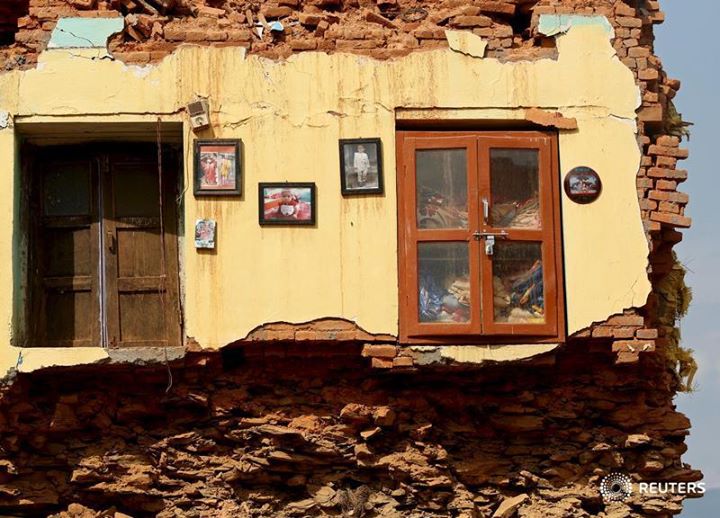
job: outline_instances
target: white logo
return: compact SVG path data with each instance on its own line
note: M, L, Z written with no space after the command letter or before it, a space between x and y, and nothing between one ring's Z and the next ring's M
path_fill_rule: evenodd
M606 502L617 501L624 501L628 499L632 492L632 484L631 480L627 475L619 473L611 473L603 478L600 484L600 491L603 498Z

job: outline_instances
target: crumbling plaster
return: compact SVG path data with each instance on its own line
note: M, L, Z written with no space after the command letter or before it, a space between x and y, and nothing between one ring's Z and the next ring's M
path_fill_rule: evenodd
M302 53L280 63L245 54L244 49L183 46L156 66L141 68L91 56L75 49L48 50L40 56L37 69L0 74L0 107L23 124L52 121L109 124L118 121L177 120L185 106L196 94L210 97L213 129L197 137L241 138L244 143L243 198L196 199L192 193L192 135L185 130L184 234L189 236L197 216L218 220L218 253L198 254L189 239L183 243L184 331L203 347L218 348L239 338L264 321L302 322L329 316L353 320L369 332L398 335L396 180L394 139L397 110L411 109L429 113L439 109L458 119L484 121L523 120L528 107L546 110L577 120L578 130L559 131L561 179L572 167L583 165L595 168L603 179L603 195L592 205L578 205L562 198L567 317L569 335L626 308L644 305L651 288L646 274L648 249L634 183L640 160L635 124L639 95L632 72L616 58L604 23L585 23L560 30L557 59L505 63L448 49L420 52L385 62L347 54ZM316 228L261 228L257 222L257 183L261 181L315 181L318 187L318 222ZM346 199L340 195L338 138L382 137L386 195ZM12 264L13 232L17 224L17 208L11 201L16 190L14 148L20 135L10 127L0 130L0 195L4 200L0 214L0 264ZM0 273L0 323L0 372L17 365L18 349L10 346L13 317L12 273L8 267ZM65 364L95 361L106 352L73 350L53 355ZM483 46L476 41L465 41L476 50Z

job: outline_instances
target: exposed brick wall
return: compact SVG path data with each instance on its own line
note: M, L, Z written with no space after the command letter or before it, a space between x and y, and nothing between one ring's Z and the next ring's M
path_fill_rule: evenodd
M584 348L565 349L551 365L532 362L464 371L437 369L422 374L371 370L354 350L318 345L312 355L267 343L225 352L223 365L219 355L197 354L167 366L122 368L106 366L51 370L19 377L0 399L0 512L45 516L76 502L99 511L112 507L131 516L185 517L236 516L256 517L317 516L489 517L503 504L525 517L642 516L667 516L678 511L681 498L669 495L651 498L635 494L628 503L603 504L598 488L600 478L614 470L630 474L638 481L696 481L700 475L680 462L689 421L672 407L673 379L656 357L645 357L638 363L618 368L609 354L595 354ZM351 515L353 500L365 500L367 507ZM65 516L83 516L77 504Z

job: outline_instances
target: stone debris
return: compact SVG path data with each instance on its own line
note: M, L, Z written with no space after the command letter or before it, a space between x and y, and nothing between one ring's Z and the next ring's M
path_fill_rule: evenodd
M698 480L700 474L680 462L690 422L672 406L674 378L656 355L618 370L609 351L603 356L575 347L562 350L556 363L542 367L517 364L462 371L440 368L410 375L373 370L362 356L350 351L329 363L312 356L284 358L249 355L243 365L222 364L219 353L192 354L169 365L175 382L167 394L166 366L94 366L56 369L21 375L0 394L0 506L6 513L64 517L201 517L376 516L559 517L604 515L631 517L646 513L668 514L680 508L681 498L668 495L604 506L599 493L599 478L613 471L661 480ZM52 428L58 414L64 416L62 429Z

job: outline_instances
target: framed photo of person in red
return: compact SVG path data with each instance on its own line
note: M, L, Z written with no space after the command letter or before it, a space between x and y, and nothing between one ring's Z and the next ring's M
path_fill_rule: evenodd
M316 189L314 183L259 183L259 225L314 225L316 220Z
M242 157L241 148L242 144L241 140L221 139L217 140L201 140L195 141L194 154L195 169L194 176L194 196L237 196L242 194Z

